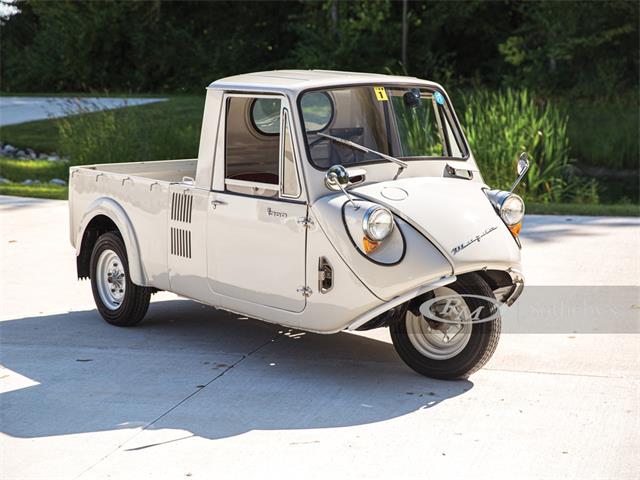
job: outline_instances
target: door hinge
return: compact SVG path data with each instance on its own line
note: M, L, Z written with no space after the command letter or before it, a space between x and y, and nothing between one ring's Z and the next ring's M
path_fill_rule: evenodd
M311 288L307 286L304 286L297 289L297 290L303 297L307 298L311 296L313 292Z
M311 218L307 217L299 217L296 222L304 228L311 228L313 225L313 221Z

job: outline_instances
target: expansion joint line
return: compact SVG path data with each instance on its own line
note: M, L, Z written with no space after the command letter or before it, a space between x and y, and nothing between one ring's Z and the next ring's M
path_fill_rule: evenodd
M247 353L242 355L242 357L222 371L203 386L199 388L182 399L149 423L147 423L144 427L97 461L74 478L75 480L81 477L108 458L113 454L121 449L125 445L158 422L170 413L190 399L196 396L214 382L248 358L268 345L276 341L282 334L277 332L274 336L264 343Z

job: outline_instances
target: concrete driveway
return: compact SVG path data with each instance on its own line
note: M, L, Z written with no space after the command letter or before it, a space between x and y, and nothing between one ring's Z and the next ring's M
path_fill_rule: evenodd
M0 127L43 119L63 117L81 110L95 111L112 109L158 102L166 100L162 98L125 98L89 97L20 97L0 96Z
M531 292L557 285L561 295L549 302L554 305L589 286L589 298L603 291L622 301L623 308L613 316L625 319L622 325L606 322L607 312L590 313L619 334L574 334L575 313L559 313L571 325L554 333L506 333L489 365L466 381L446 382L424 378L410 371L396 356L386 330L325 336L303 333L227 314L165 293L156 294L146 320L138 328L122 329L106 325L94 310L89 283L75 280L75 257L68 240L66 202L0 197L0 316L0 477L4 479L49 478L363 478L636 478L640 467L640 338L638 334L640 266L640 223L637 219L528 216L524 229L524 261ZM513 314L514 322L540 313L525 309Z

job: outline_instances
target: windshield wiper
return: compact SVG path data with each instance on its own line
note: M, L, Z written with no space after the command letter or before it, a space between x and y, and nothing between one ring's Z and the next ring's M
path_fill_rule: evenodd
M348 146L357 150L378 155L383 158L398 165L400 168L398 174L403 170L408 167L408 163L396 158L377 151L364 146L349 140L327 134L323 133L318 133L318 135Z

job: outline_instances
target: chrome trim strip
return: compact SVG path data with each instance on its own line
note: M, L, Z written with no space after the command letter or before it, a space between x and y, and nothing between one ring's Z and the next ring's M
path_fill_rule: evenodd
M367 238L373 242L379 243L384 241L392 233L395 226L395 222L393 219L393 215L390 210L385 207L378 205L374 205L369 207L365 213L362 220L362 229ZM369 222L372 215L379 209L387 210L392 219L391 228L388 233L384 238L380 239L373 239L370 233L369 226Z
M232 179L225 179L225 185L229 185L243 187L264 189L278 191L280 186L276 184L271 184L256 182L242 180Z
M418 296L431 291L442 286L447 285L456 281L456 276L446 276L436 281L422 286L396 297L391 300L380 305L356 318L346 329L350 331L355 330L376 316L392 308L408 301Z

